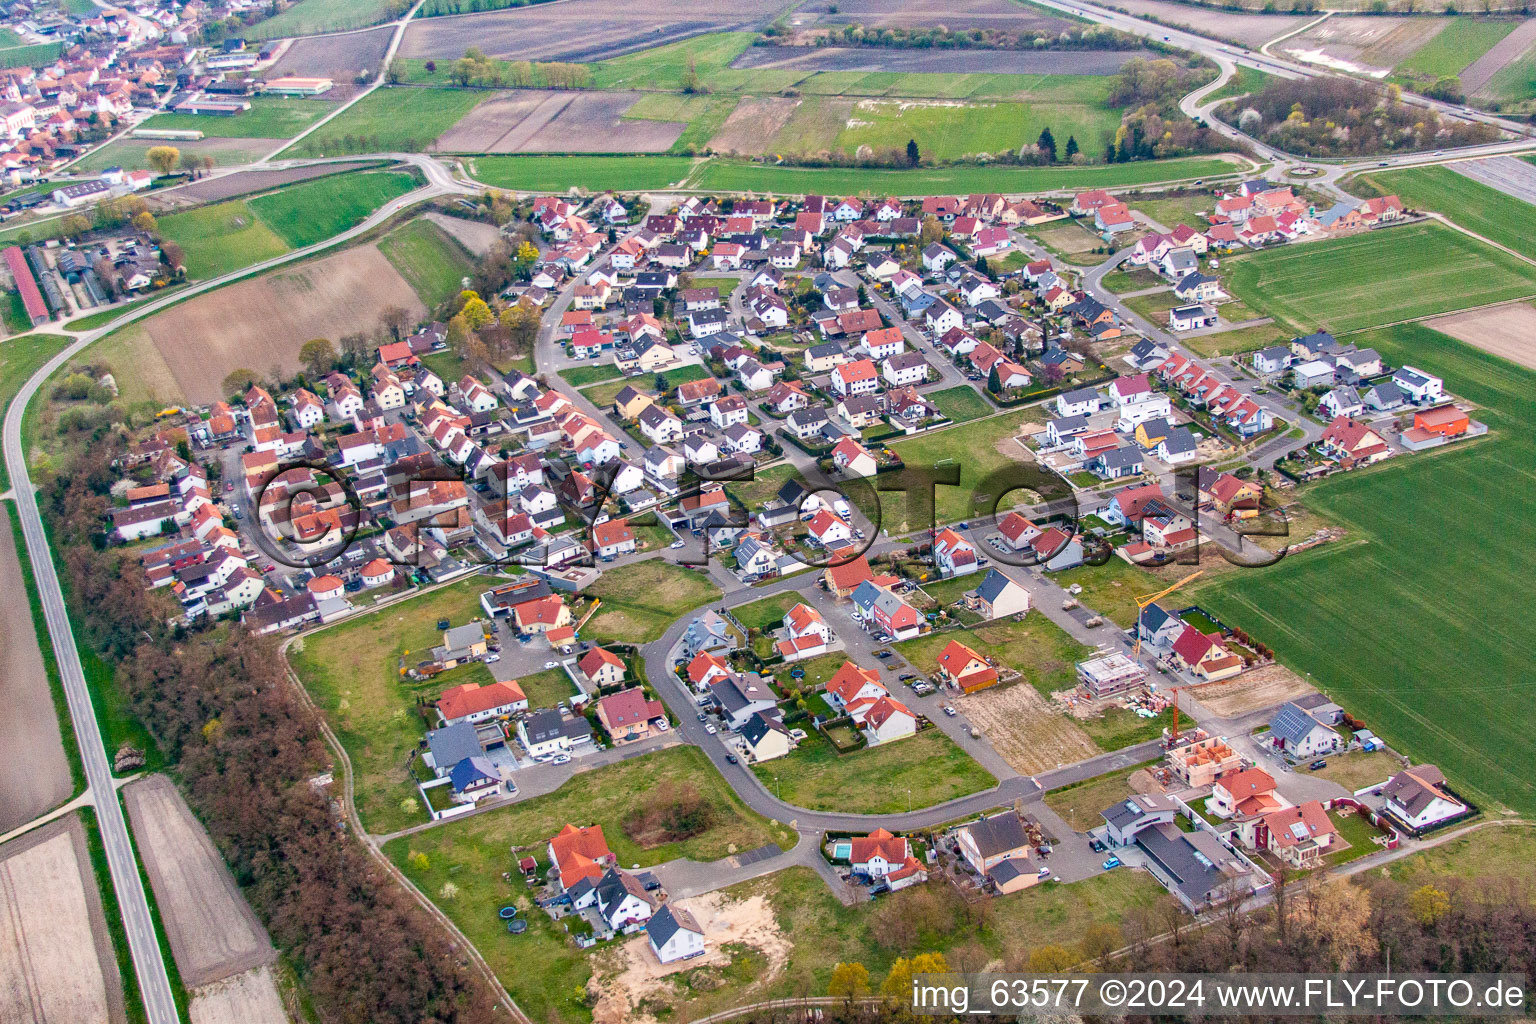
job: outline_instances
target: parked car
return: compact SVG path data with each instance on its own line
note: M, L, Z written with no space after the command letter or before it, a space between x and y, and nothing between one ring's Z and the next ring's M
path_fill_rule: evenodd
M919 678L913 673L901 673L898 679L903 682L911 682Z
M949 717L956 717L957 712L952 705L945 704L942 709L945 715Z
M485 663L490 664L499 662L500 658L499 654L491 653L493 654L487 654L483 659Z
M550 762L557 765L569 763L571 759L569 755L562 753L555 755Z
M668 721L664 719L657 720L656 727L659 732L665 732L669 730L670 726Z
M1104 842L1099 839L1095 838L1090 840L1090 848L1095 852L1105 852L1107 848Z
M708 716L703 712L699 712L696 719L700 722L706 722Z
M1119 867L1122 863L1118 857L1112 855L1102 863L1102 869L1106 871Z
M1326 759L1320 759L1309 764L1309 769L1313 771L1321 770L1326 767L1328 763Z
M712 723L710 724L706 724L705 730L707 734L714 735L718 733L717 727Z
M875 657L881 659L887 659L891 657L892 653L891 651L884 649L873 651Z
M553 661L547 661L544 665L544 669L552 669L557 667L557 662Z
M679 549L685 547L685 542L680 539L675 541L668 546L672 549Z
M727 762L731 764L738 764L738 758L733 754L727 753L726 758Z

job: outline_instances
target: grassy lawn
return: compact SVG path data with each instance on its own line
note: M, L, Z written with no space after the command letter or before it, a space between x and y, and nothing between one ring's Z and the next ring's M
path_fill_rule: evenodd
M194 155L200 160L205 156L211 156L217 166L225 167L254 162L265 156L275 148L277 141L254 139L232 145L227 140L216 148L192 142L140 139L126 137L94 150L73 166L73 170L80 173L100 172L110 167L119 166L128 170L142 169L154 170L147 157L148 151L157 146L172 145L184 155Z
M1205 100L1225 99L1256 92L1262 89L1274 76L1254 68L1238 66L1234 75L1223 87L1206 96Z
M1350 179L1350 191L1366 196L1397 194L1409 208L1435 210L1460 225L1526 256L1536 258L1536 238L1529 229L1519 227L1536 215L1536 209L1530 204L1445 167L1431 166L1395 171L1367 172Z
M750 481L730 482L725 485L727 492L738 500L749 510L755 509L770 498L774 497L786 481L798 474L794 466L786 462L763 469L755 469L753 477Z
M481 102L494 96L493 92L406 86L386 86L363 97L334 119L287 151L288 156L332 156L358 152L426 151L435 139Z
M704 278L693 278L689 287L696 288L715 288L723 301L743 282L736 278Z
M1434 883L1445 878L1478 879L1484 881L1499 878L1528 879L1531 860L1536 856L1536 831L1528 823L1507 826L1483 828L1459 839L1417 852L1381 867L1382 874L1411 886Z
M811 809L873 814L896 813L931 806L995 786L997 780L937 729L931 728L919 734L840 755L824 737L814 732L786 757L753 766L753 771L766 786L788 803Z
M583 639L599 643L618 641L635 644L644 644L659 638L671 624L685 613L720 598L721 592L706 574L668 563L659 558L652 558L606 571L583 592L585 596L599 598L602 602L598 611L582 630Z
M1119 801L1132 795L1133 791L1128 782L1129 776L1138 770L1159 763L1154 759L1129 769L1122 769L1047 792L1044 797L1045 803L1064 818L1076 831L1084 832L1103 824L1101 812Z
M307 128L315 121L336 108L336 103L324 100L258 96L250 98L251 109L229 117L213 117L191 114L168 113L155 115L141 124L140 128L158 130L199 130L208 138L242 138L281 139L290 138Z
M837 137L837 147L852 156L861 146L870 146L876 153L903 149L910 138L918 140L924 156L937 162L1016 149L1028 142L1034 142L1047 126L1063 147L1070 136L1090 150L1103 148L1095 142L1119 124L1119 112L1100 103L1071 104L998 103L960 106L914 105L894 100L862 103L855 109L855 127L845 127Z
M568 700L578 692L576 687L564 669L558 667L539 672L533 675L519 678L518 682L529 702L530 709L547 708L555 707L562 701Z
M195 278L212 278L286 253L290 248L279 235L258 217L247 200L232 200L161 217L156 220L160 234L182 246L189 276Z
M1104 751L1109 752L1160 738L1165 727L1172 727L1172 712L1165 712L1154 718L1143 718L1124 708L1118 707L1108 707L1100 717L1074 718L1075 723Z
M390 842L385 853L455 921L486 959L526 1013L538 1021L590 1022L591 1012L580 999L599 953L576 950L562 926L535 908L522 880L503 881L502 872L516 872L510 847L524 848L543 864L547 857L545 842L567 823L601 825L607 842L623 865L651 865L681 856L712 860L775 841L788 848L794 841L793 833L752 814L737 799L696 748L675 748L578 775L556 793ZM643 847L627 835L623 822L637 803L678 787L690 787L705 798L715 821L705 832L683 841ZM496 911L513 902L525 913L531 927L523 936L509 936ZM426 867L412 863L414 853L425 855Z
M1009 620L988 622L970 629L928 634L897 645L897 650L924 673L931 675L935 670L938 657L951 640L958 640L985 656L995 658L1000 665L1021 672L1042 695L1073 686L1075 678L1074 663L1088 656L1090 649L1078 643L1058 626L1036 611L1020 622Z
M1052 498L1065 492L1065 485L1059 478L1040 469L1033 461L1020 461L1027 451L1012 440L1022 423L1039 421L1038 409L980 419L899 442L890 446L908 466L921 467L958 464L959 486L937 486L931 498L919 488L906 493L886 492L881 494L881 527L894 536L925 528L933 518L941 523L957 521L1032 500L1019 487Z
M1180 343L1198 356L1213 358L1249 352L1284 342L1292 335L1275 324L1262 324L1235 330L1204 335L1186 336L1180 339ZM1225 305L1217 310L1225 312Z
M558 374L574 387L583 387L591 384L622 379L622 374L615 364L608 364L577 366L560 370Z
M17 67L32 67L52 60L58 56L61 51L61 44L54 42L33 44L24 44L6 47L0 50L0 67L8 68Z
M1441 30L1395 68L1396 75L1431 82L1441 78L1457 76L1469 65L1512 31L1518 22L1511 21L1477 20L1469 17L1449 18Z
M245 38L260 40L306 35L360 28L380 23L388 17L388 4L381 0L302 0L275 16L267 19L244 31Z
M308 246L352 228L384 204L416 188L416 177L406 172L374 171L365 173L332 176L298 184L280 191L249 200L249 207L293 249Z
M1169 290L1131 297L1123 300L1126 306L1155 325L1166 327L1168 310L1183 304L1175 295L1173 291Z
M690 158L673 156L536 156L482 156L466 161L470 174L477 180L492 186L517 190L563 192L573 186L580 186L594 192L618 189L629 190L665 188L688 177L695 162Z
M1207 217L1215 208L1216 197L1206 193L1197 193L1191 195L1150 199L1139 199L1130 203L1131 207L1170 229L1182 224L1198 229L1204 226Z
M1229 289L1240 299L1292 328L1347 331L1536 294L1536 268L1446 227L1430 222L1357 235L1332 241L1285 246L1239 257L1223 263Z
M1144 184L1234 173L1237 166L1219 158L1191 157L1104 166L1046 168L968 165L911 169L816 168L770 165L720 159L709 160L691 182L692 187L709 191L764 191L793 194L819 193L832 194L860 193L911 195L986 192L1029 192L1052 189L1077 189Z
M442 642L437 624L442 618L460 626L484 614L477 600L489 583L476 577L370 614L365 614L303 640L302 650L290 648L290 661L315 701L323 709L353 762L358 810L370 831L386 832L425 820L421 811L404 811L401 801L416 794L406 771L407 756L424 735L424 724L413 710L417 696L433 697L448 687L465 681L490 682L490 672L482 665L471 666L473 673L460 668L419 684L400 676L397 664L404 655L408 663L429 656L430 648Z
M1381 850L1385 848L1373 841L1380 834L1363 815L1355 813L1346 814L1330 811L1328 816L1338 830L1340 839L1349 844L1348 848L1331 853L1325 859L1330 866L1342 865Z
M801 600L797 593L791 592L764 598L757 601L731 609L732 613L748 629L770 630L780 626L784 615Z
M1509 680L1524 678L1536 641L1536 621L1527 613L1529 581L1536 572L1536 522L1488 498L1490 482L1536 478L1536 373L1461 344L1421 325L1406 325L1353 337L1360 346L1372 346L1396 366L1407 361L1444 377L1448 390L1479 405L1478 419L1490 424L1490 437L1361 472L1342 474L1306 488L1302 497L1310 509L1345 528L1348 540L1264 569L1230 573L1199 588L1193 596L1212 613L1263 638L1292 669L1311 673L1330 696L1413 761L1435 763L1476 802L1501 802L1522 813L1536 812L1536 784L1527 768L1536 756L1536 741L1521 715L1510 713Z
M1308 773L1336 783L1353 792L1384 782L1401 769L1401 762L1391 752L1378 750L1369 752L1355 751L1328 756L1328 766L1317 771Z
M1130 270L1116 270L1106 275L1102 281L1103 287L1112 292L1118 294L1150 288L1168 286L1168 281L1145 267L1138 267Z
M461 291L463 278L473 271L473 260L464 248L431 221L416 219L389 233L378 244L379 249L409 283L428 310Z
M957 423L963 422L985 416L993 412L990 404L972 387L964 384L924 395L928 400L933 403L944 416Z
M68 324L72 330L84 332L96 329L129 312L141 305L164 294L163 290L154 296L147 297L125 303L103 311L74 319Z
M1105 616L1122 628L1129 628L1137 619L1137 607L1135 598L1161 590L1164 586L1155 576L1114 556L1102 566L1086 565L1052 574L1056 583L1065 588L1075 584L1084 588L1078 598L1082 604Z
M776 682L785 689L800 689L808 693L824 686L849 659L847 652L838 651L797 662L790 666L781 668L775 675ZM790 673L797 669L803 671L803 676L798 679L793 678Z

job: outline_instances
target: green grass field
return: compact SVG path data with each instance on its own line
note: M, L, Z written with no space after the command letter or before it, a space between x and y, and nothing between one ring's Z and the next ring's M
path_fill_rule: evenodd
M25 44L0 48L0 68L31 67L51 61L61 53L61 44L53 42L51 43Z
M416 179L411 173L380 171L328 177L302 183L249 200L249 206L290 248L300 248L318 242L356 226L375 210L416 187Z
M917 735L841 754L820 733L812 732L788 756L751 766L759 779L782 799L794 805L811 809L873 814L896 813L930 806L993 787L997 780L940 731L932 728Z
M992 406L973 388L965 384L930 393L924 396L937 407L942 414L954 422L959 423L989 415L992 411Z
M230 117L218 117L171 113L156 115L141 124L141 128L159 130L200 130L209 138L246 138L279 139L292 137L335 108L334 101L257 96L251 98L252 109Z
M1536 238L1528 226L1536 213L1536 206L1483 184L1444 166L1427 166L1393 171L1363 173L1350 180L1351 191L1366 197L1396 193L1409 208L1435 211L1466 228L1529 257L1536 258Z
M1445 26L1426 43L1395 68L1396 75L1429 81L1457 75L1512 31L1519 22L1511 20L1479 20L1467 17L1447 19Z
M1526 104L1536 98L1536 43L1495 73L1478 95L1487 96L1505 103Z
M1256 92L1265 87L1274 76L1260 70L1243 66L1238 66L1234 75L1224 86L1205 97L1206 101L1220 99L1225 99Z
M1351 236L1337 240L1279 247L1222 262L1230 292L1253 307L1298 331L1325 328L1336 332L1354 330L1536 294L1536 268L1440 224L1423 223Z
M580 186L594 192L618 189L637 190L668 187L687 178L694 162L691 158L662 156L536 156L481 156L466 161L471 175L477 180L492 186L517 190L562 192L573 186Z
M246 200L232 200L160 217L157 222L159 233L183 247L189 277L210 278L286 253L290 248L279 235L260 218Z
M483 615L478 596L489 584L482 578L475 578L420 596L377 613L362 615L305 639L301 650L290 650L290 662L352 758L358 812L371 831L387 832L426 820L424 809L409 811L402 807L403 800L419 797L407 774L407 757L424 735L425 725L413 710L417 697L434 698L444 689L465 681L491 682L489 670L478 664L441 674L430 681L414 682L399 675L398 664L403 657L409 665L430 656L430 648L443 642L436 623L445 618L457 627Z
M942 524L992 512L994 502L1002 497L1001 509L1027 500L1026 495L1016 490L1009 496L1003 488L1026 488L1055 497L1064 487L1059 477L1042 472L1035 463L1018 461L1024 450L1012 440L1022 422L1040 417L1037 411L983 418L890 445L908 466L925 467L954 464L959 466L959 486L938 486L931 501L917 489L907 494L881 492L881 527L894 536L926 528L932 515ZM1007 470L1007 479L993 475Z
M410 87L383 87L365 96L337 117L287 151L289 155L330 156L362 152L405 151L426 151L435 139L482 101L492 98L496 94L487 91Z
M1133 185L1209 177L1237 172L1237 165L1215 157L1190 157L1167 160L1080 167L1030 167L965 165L912 169L816 168L770 165L720 159L707 160L689 182L689 187L703 191L764 191L787 194L842 194L868 191L874 194L921 195L998 191L1012 193Z
M784 614L801 601L799 595L794 592L759 599L754 602L732 608L732 613L747 629L771 630L780 627Z
M1071 135L1088 152L1102 151L1101 138L1119 125L1119 111L1095 104L985 103L956 107L952 104L910 105L895 101L864 101L856 107L851 118L858 126L845 128L837 135L836 146L851 156L866 144L878 153L905 149L908 139L917 141L924 159L944 161L1015 150L1026 143L1033 143L1047 126L1063 148Z
M656 639L684 613L718 599L721 592L706 574L668 563L658 557L608 570L582 594L601 599L601 607L582 629L582 638L598 643L618 642L644 644Z
M602 364L566 368L559 371L559 376L572 386L580 388L588 385L620 379L623 375L614 364Z
M431 221L418 218L389 233L378 244L379 249L409 283L427 309L432 309L461 290L463 278L473 271L473 261L469 253L457 242Z
M0 416L2 416L19 389L36 371L71 340L61 335L47 334L31 334L7 339L0 347ZM8 473L4 464L0 461L0 487L9 488Z
M244 37L250 40L280 39L286 36L298 36L354 29L382 23L389 17L389 0L301 0L273 17L243 30Z
M1518 708L1536 649L1536 622L1529 613L1529 582L1536 571L1536 521L1501 496L1520 494L1536 480L1536 374L1415 324L1367 333L1350 340L1377 348L1393 365L1408 362L1444 377L1447 390L1476 404L1492 436L1422 455L1401 457L1367 471L1337 475L1302 492L1306 506L1347 529L1345 540L1264 569L1230 573L1194 592L1199 604L1272 646L1289 666L1311 673L1319 687L1412 760L1434 762L1474 800L1497 800L1526 815L1536 811L1536 783L1528 769L1536 753L1536 739Z
M147 158L148 151L156 146L173 145L184 155L194 155L200 160L204 155L212 156L217 167L224 167L256 162L278 146L278 141L260 139L211 141L203 143L174 142L125 138L92 151L73 168L80 172L98 172L116 165L127 170L145 169L154 170Z
M1092 652L1038 612L1034 612L1018 623L1010 619L982 623L970 629L930 633L902 643L896 649L923 673L933 674L939 656L952 640L958 640L982 654L996 659L999 664L1022 673L1041 694L1048 696L1054 691L1071 688L1075 679L1074 663L1087 657Z

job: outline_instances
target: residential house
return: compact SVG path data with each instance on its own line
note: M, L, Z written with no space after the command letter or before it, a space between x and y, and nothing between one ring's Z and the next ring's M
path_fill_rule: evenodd
M934 560L941 576L948 578L977 571L979 564L975 547L952 528L944 528L934 540L932 547Z
M596 716L615 746L636 742L653 736L652 721L665 722L666 712L659 700L647 700L642 687L632 686L596 700Z
M665 964L702 955L705 951L704 931L692 914L676 904L668 903L660 908L647 922L645 928L649 945L653 953L661 963Z
M986 659L972 648L956 640L952 640L942 651L937 660L936 675L943 682L964 692L969 693L994 685L998 680L997 671Z
M441 725L448 726L464 721L474 723L493 718L509 716L516 712L529 710L527 697L515 681L502 681L482 686L472 682L467 682L443 691L436 703Z
M1010 615L1023 615L1030 610L1030 595L1024 588L1010 579L997 569L992 567L975 590L965 595L965 604L989 620Z
M957 830L955 836L962 855L978 874L985 876L1007 860L1028 860L1034 850L1021 820L1015 812L1008 810L989 817L984 817Z
M1381 790L1384 799L1383 809L1389 817L1416 833L1422 833L1466 814L1471 808L1448 790L1444 776L1435 765L1423 764L1405 769L1392 777Z
M1280 706L1271 718L1269 724L1269 741L1276 749L1298 761L1332 753L1343 748L1346 742L1330 724L1321 720L1318 714L1292 701Z

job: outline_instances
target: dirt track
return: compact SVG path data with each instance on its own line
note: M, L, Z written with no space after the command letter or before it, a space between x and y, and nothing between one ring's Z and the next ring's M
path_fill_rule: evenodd
M1509 360L1525 367L1536 369L1536 307L1526 301L1498 306L1428 321L1426 325L1482 350Z
M193 991L189 1009L190 1024L287 1024L289 1018L284 1008L269 967L264 966Z
M123 791L134 834L158 904L178 970L186 986L194 988L220 981L270 962L276 956L265 931L237 889L235 882L204 830L169 779L157 774L128 785Z
M355 247L290 270L275 271L190 300L148 319L144 325L187 402L201 404L221 398L221 381L231 371L241 367L264 375L275 365L288 374L298 370L298 350L306 340L321 336L333 341L350 332L372 330L385 306L396 305L418 318L426 311L412 288L374 245Z
M72 814L0 847L0 1021L11 1024L119 1024L126 1019L120 979L80 819Z
M9 522L0 523L0 618L5 630L0 639L0 709L0 749L6 756L0 759L0 835L23 824L71 797L73 782L60 735L59 723L41 656Z

